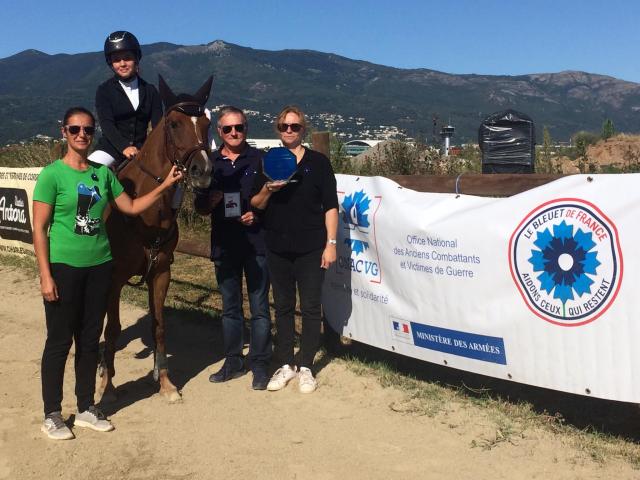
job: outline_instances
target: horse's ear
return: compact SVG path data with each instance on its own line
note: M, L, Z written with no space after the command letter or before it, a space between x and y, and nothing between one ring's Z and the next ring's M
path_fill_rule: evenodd
M159 93L162 100L166 109L173 105L175 105L178 101L176 96L169 87L166 83L161 75L159 75Z
M195 99L202 105L205 105L209 97L213 79L211 75L194 95Z

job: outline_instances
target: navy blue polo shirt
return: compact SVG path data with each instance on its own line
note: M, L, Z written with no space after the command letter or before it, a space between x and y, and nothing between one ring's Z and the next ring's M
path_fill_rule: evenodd
M325 214L328 210L338 208L336 181L329 159L319 152L307 148L293 177L296 181L288 184L280 190L271 195L265 210L263 219L266 245L269 250L278 253L304 253L325 247L327 240L325 221ZM253 190L255 196L267 180L260 163Z
M239 192L240 196L240 206L242 214L251 210L258 215L257 221L251 226L243 226L237 218L225 218L224 199L215 207L211 215L211 260L215 261L229 255L233 256L250 254L259 255L265 255L264 236L263 227L259 217L260 211L252 209L250 202L252 189L264 152L249 145L234 162L221 154L222 146L211 154L211 159L213 163L212 182L208 189L201 189L196 192L196 205L201 202L205 202L210 191L217 190L227 193Z

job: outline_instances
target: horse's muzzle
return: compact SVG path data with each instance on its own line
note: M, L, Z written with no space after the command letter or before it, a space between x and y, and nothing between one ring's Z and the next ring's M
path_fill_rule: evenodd
M206 151L202 150L197 151L199 152L195 152L189 164L188 171L188 176L193 187L203 189L209 187L211 180L211 174L213 166Z

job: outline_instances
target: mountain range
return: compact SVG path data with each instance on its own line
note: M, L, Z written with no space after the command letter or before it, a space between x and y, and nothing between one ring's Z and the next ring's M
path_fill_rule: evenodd
M640 110L640 84L601 75L575 71L508 76L445 73L427 69L400 69L347 58L333 54L307 50L268 51L244 47L217 40L206 45L186 46L164 43L144 44L140 75L155 84L160 73L175 92L194 92L210 74L214 76L214 84L209 106L232 104L250 111L250 137L275 137L272 122L274 115L286 104L296 104L310 114L312 126L319 130L329 129L347 138L387 135L398 130L410 137L431 140L435 130L448 123L456 127L454 142L476 141L479 123L489 114L509 108L526 113L534 120L539 141L545 125L555 140L567 141L572 134L581 130L600 131L604 119L611 118L617 131L638 132L638 117ZM0 143L20 141L38 134L58 136L58 123L67 107L75 105L93 106L96 86L111 75L102 52L49 55L36 50L27 50L0 61Z

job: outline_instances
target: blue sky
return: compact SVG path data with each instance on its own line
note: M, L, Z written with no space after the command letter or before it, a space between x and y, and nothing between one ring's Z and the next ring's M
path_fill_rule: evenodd
M106 36L111 31L123 29L132 31L144 43L163 41L186 45L208 43L217 39L259 49L311 49L401 68L427 68L452 73L503 74L510 75L579 70L640 82L640 27L640 2L629 0L534 0L451 0L357 1L353 0L287 1L250 0L204 1L177 0L89 1L0 0L2 15L0 34L0 59L33 47L49 54L100 51Z

